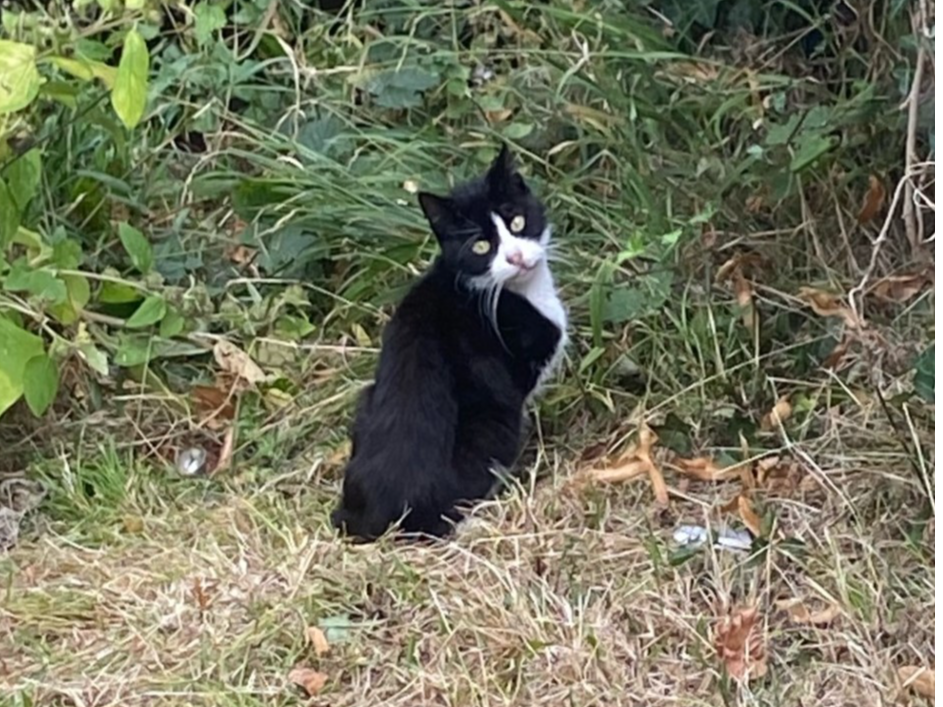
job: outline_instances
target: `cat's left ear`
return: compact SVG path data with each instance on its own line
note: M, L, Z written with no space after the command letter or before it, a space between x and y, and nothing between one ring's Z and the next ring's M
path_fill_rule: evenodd
M514 157L505 142L487 174L487 183L493 195L510 196L525 194L529 191L522 177L517 170Z

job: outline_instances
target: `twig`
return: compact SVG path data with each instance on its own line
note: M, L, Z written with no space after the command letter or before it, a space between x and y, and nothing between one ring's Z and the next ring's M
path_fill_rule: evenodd
M916 161L916 141L921 85L925 60L925 48L922 38L923 13L922 8L918 8L913 16L914 35L917 39L917 56L912 85L908 98L908 119L905 152L905 171L910 174L913 166ZM907 179L905 189L905 197L903 207L903 215L907 237L912 253L918 251L922 245L922 228L918 228L914 197L915 187L912 180Z

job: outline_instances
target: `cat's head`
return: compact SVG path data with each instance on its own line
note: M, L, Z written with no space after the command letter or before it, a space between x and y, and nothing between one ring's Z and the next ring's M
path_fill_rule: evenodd
M512 156L505 145L485 175L469 183L458 186L446 197L423 192L418 195L420 204L440 244L443 264L462 276L469 284L484 289L509 283L526 281L547 256L551 230L541 203L532 193L516 168Z

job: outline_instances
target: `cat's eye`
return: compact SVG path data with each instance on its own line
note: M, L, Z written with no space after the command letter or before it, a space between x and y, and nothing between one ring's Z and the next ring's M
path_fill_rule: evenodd
M516 215L512 220L510 224L510 230L514 233L520 233L525 228L526 222L524 215Z
M479 240L474 243L472 247L472 251L476 254L481 255L487 254L491 248L491 243L487 240Z

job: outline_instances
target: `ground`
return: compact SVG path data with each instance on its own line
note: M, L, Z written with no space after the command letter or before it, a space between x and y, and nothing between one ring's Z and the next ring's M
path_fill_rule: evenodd
M797 29L773 9L761 34L735 34L718 19L717 33L679 39L670 2L658 12L557 2L459 9L380 3L329 20L287 4L241 2L241 15L218 15L205 2L150 42L154 85L145 122L109 153L113 131L38 113L47 163L67 166L44 174L38 232L61 226L83 246L82 270L96 285L80 326L53 324L71 348L62 358L60 398L41 421L22 403L0 418L0 705L320 705L335 707L729 706L921 704L918 670L935 664L933 373L932 209L918 198L919 232L900 202L908 164L917 195L932 194L932 162L916 168L904 145L928 155L933 131L899 107L916 83L910 17L894 4L833 31L827 18ZM534 424L515 485L483 505L444 543L350 545L332 531L354 401L374 369L380 332L398 295L435 252L414 200L416 188L438 189L487 165L500 139L509 140L556 224L555 272L572 320L568 360L531 411ZM127 325L136 306L103 295L109 281L162 297L184 322L172 335ZM115 223L134 222L154 245L156 270L139 274L122 252ZM651 461L667 482L668 503L660 503L646 473L607 483L599 472L640 468L638 441L652 433ZM750 549L678 545L684 525L747 533ZM3 291L0 306L31 317L41 306ZM81 347L93 340L111 364L92 372ZM183 473L190 449L206 457L196 476ZM831 32L821 54L803 43L814 32Z

